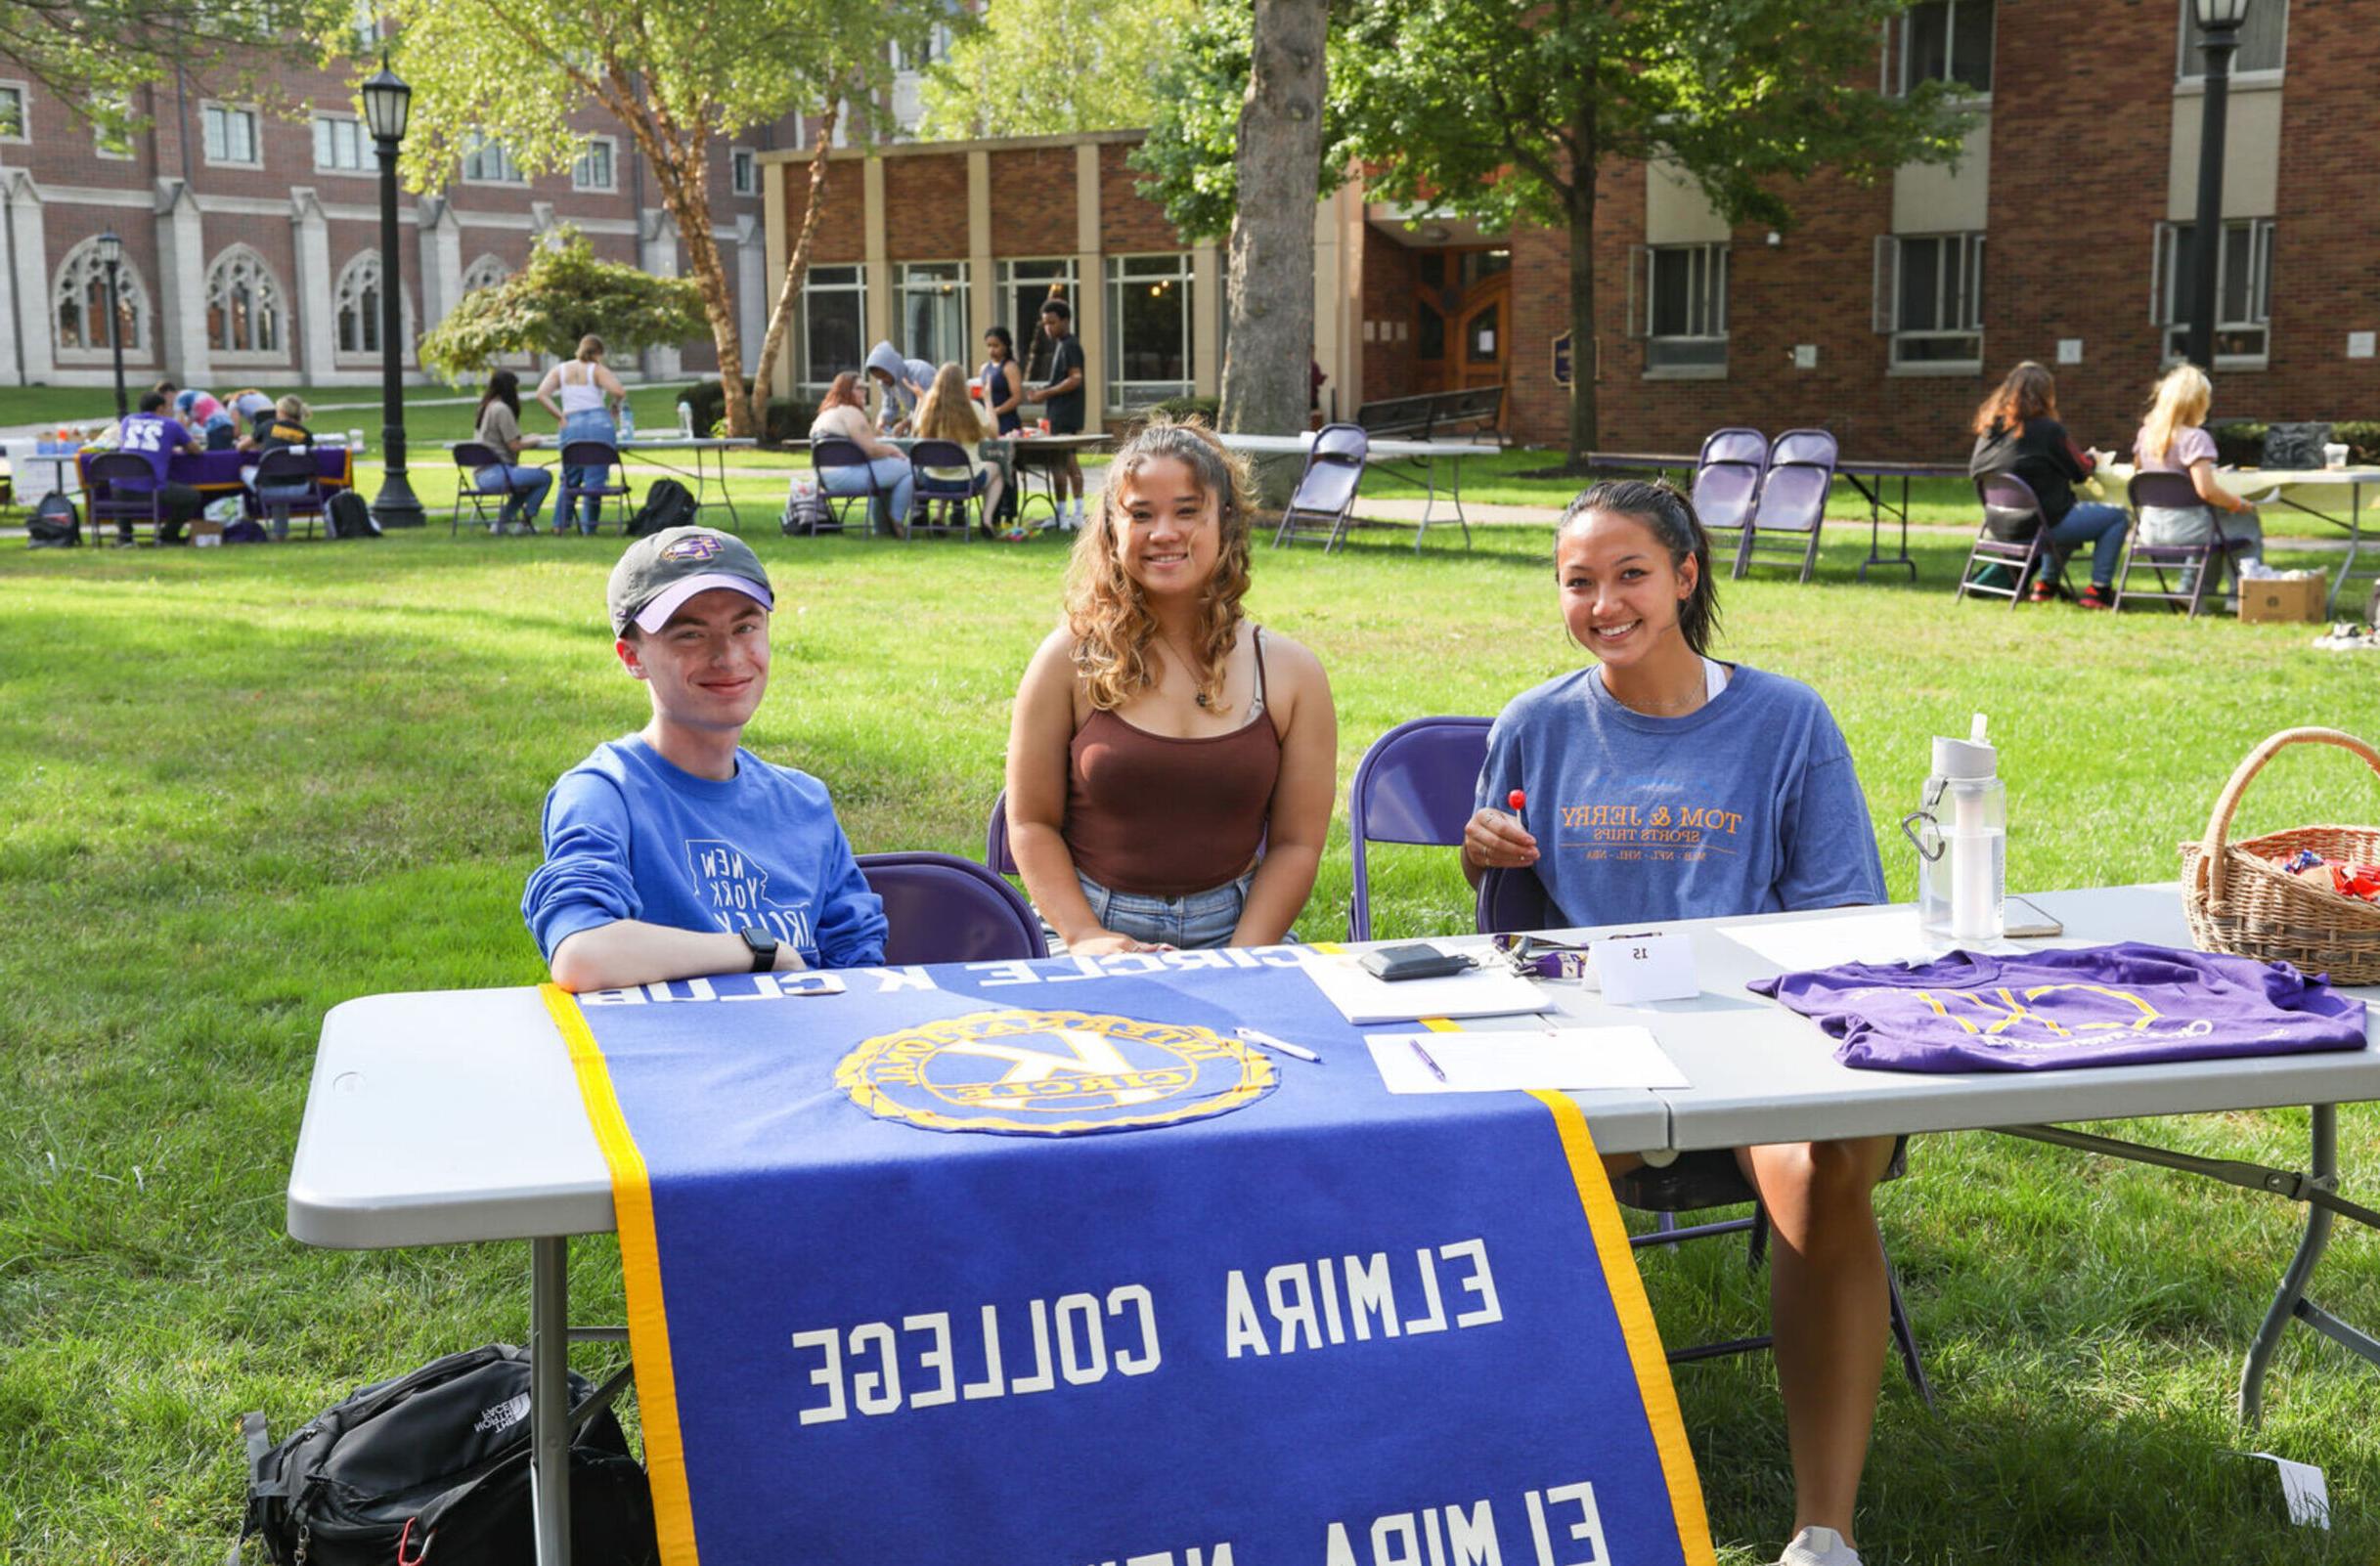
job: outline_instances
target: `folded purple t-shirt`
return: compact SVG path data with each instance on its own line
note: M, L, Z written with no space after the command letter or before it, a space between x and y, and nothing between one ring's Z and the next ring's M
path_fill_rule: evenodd
M1756 980L1746 986L1815 1020L1838 1043L1835 1058L1854 1067L1917 1071L2028 1070L2358 1049L2366 1041L2365 1005L2288 965L2132 942L2001 956L1959 951L1923 964L1851 964Z

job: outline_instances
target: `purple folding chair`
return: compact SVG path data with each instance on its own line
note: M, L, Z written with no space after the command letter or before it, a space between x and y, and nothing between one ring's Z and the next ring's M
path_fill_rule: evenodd
M1734 577L1742 578L1763 548L1783 558L1800 557L1799 582L1810 581L1820 544L1823 519L1838 454L1835 437L1826 430L1796 429L1780 434L1770 448L1768 461L1751 515L1745 523ZM1763 539L1771 535L1785 535L1788 538Z
M1963 568L1956 598L1970 594L2006 596L2013 610L2037 565L2053 574L2063 591L2065 560L2051 546L2048 521L2038 497L2026 481L2012 473L1979 475L1973 480L1984 516ZM1996 570L2009 576L2005 587L1986 580L1986 574Z
M883 901L888 924L884 960L890 965L1041 958L1049 955L1040 924L1023 898L1001 877L968 859L939 852L913 851L859 855L856 861L869 886Z
M2217 580L2231 562L2232 552L2252 547L2253 539L2227 537L2222 529L2222 511L2206 504L2187 472L2136 472L2127 489L2133 520L2129 545L2118 582L2115 608L2120 611L2128 597L2168 603L2177 608L2186 605L2187 617L2195 618L2203 604L2210 580ZM2209 512L2212 538L2195 544L2148 544L2139 540L2141 507L2203 508ZM2129 585L2135 567L2144 567L2155 573L2159 590L2134 589ZM2181 572L2181 586L2177 589L2165 576L2169 569Z
M1692 498L1695 510L1708 532L1731 530L1738 535L1734 552L1737 578L1743 574L1743 553L1751 536L1749 524L1768 461L1768 440L1759 431L1744 427L1727 427L1712 432L1702 443L1693 483Z
M286 538L290 517L301 514L307 518L309 538L327 509L327 496L320 483L319 469L310 451L285 447L262 454L247 486L247 496L254 508L268 519L275 541Z
M1324 532L1326 554L1343 544L1369 450L1369 435L1360 425L1333 422L1316 434L1304 469L1284 512L1273 543L1279 547L1303 533Z
M920 518L914 525L903 518L901 531L905 539L922 532L948 533L955 530L963 536L969 530L971 500L979 513L989 479L988 470L976 471L957 479L934 478L927 469L966 471L970 466L969 456L961 444L955 441L920 439L907 451L913 477L912 513Z
M599 529L602 503L613 497L620 500L624 529L630 510L631 492L621 455L612 443L600 441L573 441L564 444L559 455L564 476L561 488L560 513L573 526L580 525L578 501L583 498L595 498L597 506L594 527ZM581 476L574 482L567 476L575 469ZM611 483L613 471L618 470L619 482Z
M1374 842L1447 847L1459 846L1471 815L1492 719L1476 717L1426 717L1402 722L1372 743L1358 763L1348 795L1348 828L1353 879L1347 920L1350 940L1372 939L1366 846Z
M477 473L485 467L507 465L506 457L491 445L473 441L457 443L451 450L457 472L456 498L450 516L450 538L458 535L462 511L468 504L477 525L494 529L496 518L489 514L487 507L491 500L498 502L500 516L503 503L510 500L509 491L483 491L478 488Z
M1623 1205L1659 1215L1655 1231L1630 1237L1635 1250L1735 1233L1747 1234L1747 1265L1757 1269L1764 1257L1770 1223L1754 1190L1736 1162L1732 1149L1684 1152L1664 1165L1644 1164L1610 1178L1614 1195ZM1521 933L1565 927L1569 921L1552 903L1533 868L1486 869L1476 897L1476 928L1480 934ZM1930 1410L1935 1403L1888 1254L1886 1262L1891 1329L1909 1380ZM1762 1334L1669 1350L1667 1360L1674 1365L1771 1347L1773 1334ZM1753 1205L1749 1216L1678 1226L1674 1214L1746 1203ZM1897 1179L1905 1170L1898 1153L1884 1179Z
M869 457L856 442L842 437L814 437L809 444L812 466L818 479L818 494L839 529L848 527L848 510L854 501L863 502L871 522L881 511L889 516L892 490L879 484ZM827 472L840 469L857 469L866 478L865 490L837 494L826 487ZM905 533L907 518L898 518L894 531Z
M1004 876L1019 876L1021 872L1010 849L1005 808L1005 794L1003 790L996 795L988 820L984 863L995 873Z
M163 521L163 493L147 458L135 453L115 452L93 455L82 459L83 475L89 491L89 508L95 542L103 521L115 521L124 537L130 538L132 523L146 521L161 533ZM120 487L128 483L148 486L138 489Z

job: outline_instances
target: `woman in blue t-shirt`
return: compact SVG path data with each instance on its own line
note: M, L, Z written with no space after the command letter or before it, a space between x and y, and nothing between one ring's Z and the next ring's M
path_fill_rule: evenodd
M1556 567L1564 623L1597 663L1522 693L1496 719L1463 848L1465 872L1476 882L1487 867L1532 868L1566 925L1605 926L1882 902L1881 868L1864 798L1845 742L1821 698L1800 682L1706 655L1718 616L1708 539L1686 498L1663 484L1608 481L1573 500L1556 535ZM1772 1273L1773 1331L1796 1485L1795 1532L1785 1566L1856 1566L1851 1520L1878 1393L1889 1321L1885 1266L1870 1199L1893 1155L1892 1137L1737 1149L1736 1157L1768 1210L1778 1240ZM1520 817L1502 809L1515 788L1525 792ZM1640 1161L1625 1154L1606 1161L1618 1174Z

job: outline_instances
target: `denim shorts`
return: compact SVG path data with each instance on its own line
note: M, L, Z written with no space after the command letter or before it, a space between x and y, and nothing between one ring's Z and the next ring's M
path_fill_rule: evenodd
M1228 945L1239 921L1255 872L1253 868L1238 879L1205 891L1171 898L1113 891L1078 873L1078 881L1095 918L1103 929L1145 942L1186 949L1218 948ZM1053 930L1049 933L1053 952L1063 948Z

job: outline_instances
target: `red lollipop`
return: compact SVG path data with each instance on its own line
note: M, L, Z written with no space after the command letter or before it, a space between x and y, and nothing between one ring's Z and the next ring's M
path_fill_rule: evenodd
M1508 796L1508 803L1511 809L1516 813L1521 810L1525 802L1524 790L1513 789Z

